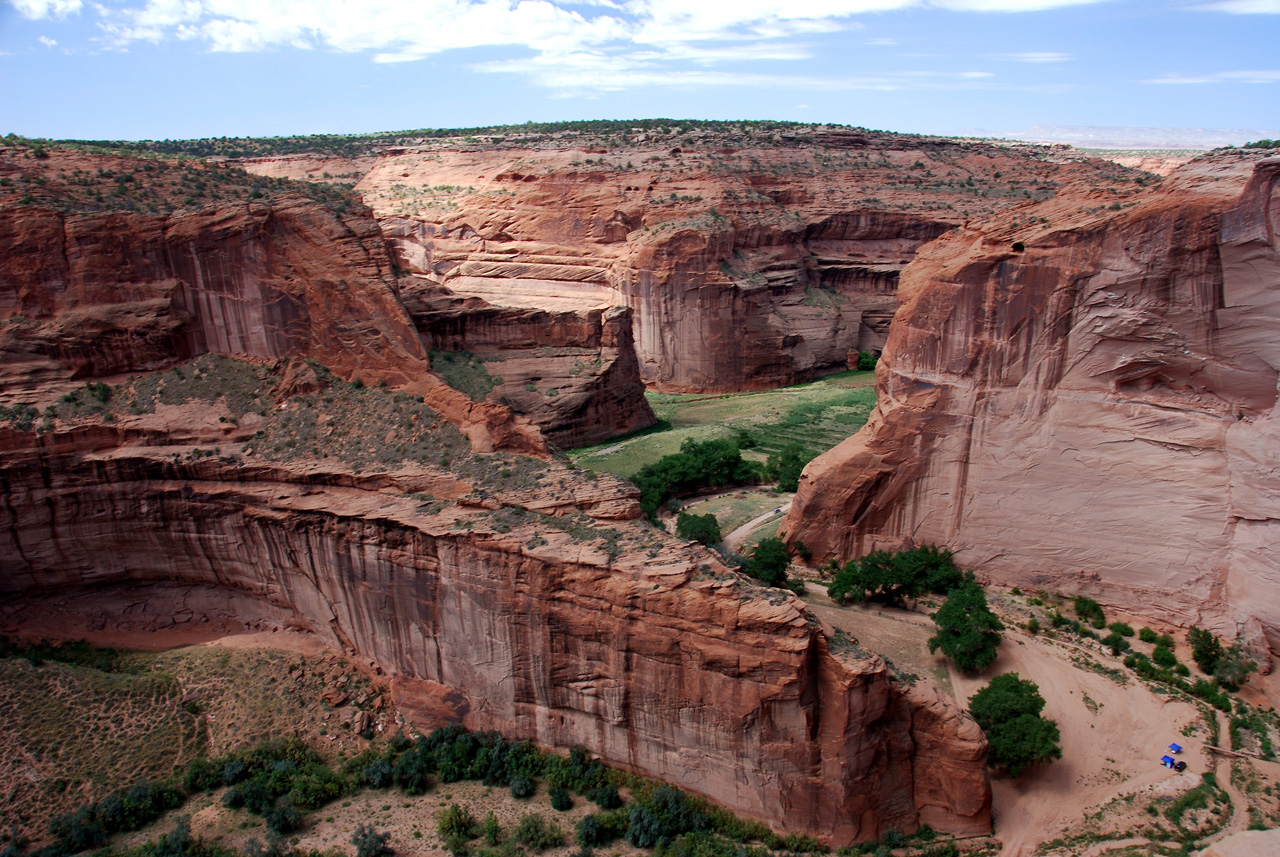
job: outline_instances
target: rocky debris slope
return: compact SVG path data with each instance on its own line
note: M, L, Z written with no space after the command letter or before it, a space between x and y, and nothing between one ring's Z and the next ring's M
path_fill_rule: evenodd
M657 420L645 397L634 345L630 309L617 307L555 311L495 306L477 297L462 298L446 289L417 278L404 281L403 300L428 350L438 354L437 367L449 379L443 360L459 358L488 366L480 375L481 388L473 391L528 417L549 441L564 449L583 447L653 425Z
M1231 637L1239 630L1258 647L1280 648L1280 581L1273 558L1280 534L1277 386L1280 370L1280 160L1229 151L1190 163L1156 190L1116 203L1088 186L956 231L924 249L903 275L902 299L878 373L879 404L863 431L809 464L784 529L788 538L802 540L820 556L851 557L878 548L931 542L951 546L960 562L999 582L1083 592L1127 610L1180 623L1202 622Z
M361 160L357 190L376 213L401 265L455 291L501 305L551 310L627 305L633 310L643 379L665 390L737 391L790 384L843 367L858 350L880 350L896 303L897 276L920 246L969 218L1052 195L1060 183L1083 175L1124 195L1138 174L1107 163L1074 160L1054 149L803 126L765 135L745 130L737 136L702 127L678 133L645 132L532 140L530 135L429 139L383 149L371 165ZM246 169L267 175L334 176L352 161L336 154L332 171L317 154L245 160Z
M975 723L926 684L897 679L883 659L823 630L790 593L756 586L724 568L702 547L674 540L640 520L634 492L607 474L592 478L552 460L474 453L458 431L411 395L338 383L320 371L313 380L223 358L207 357L162 373L140 376L95 399L92 388L38 407L48 424L0 426L0 623L6 633L55 623L70 635L101 627L139 632L181 623L280 625L310 630L387 671L399 705L422 729L452 720L557 747L580 744L616 765L671 781L778 828L845 843L927 823L943 832L986 833L990 824L984 741ZM286 388L307 390L265 410Z

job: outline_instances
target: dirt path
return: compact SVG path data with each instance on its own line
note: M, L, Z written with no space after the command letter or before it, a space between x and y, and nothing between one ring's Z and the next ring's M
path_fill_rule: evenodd
M791 507L791 500L782 505L751 520L734 530L725 537L723 542L725 547L731 551L736 550L740 543L757 528L775 516L781 518Z

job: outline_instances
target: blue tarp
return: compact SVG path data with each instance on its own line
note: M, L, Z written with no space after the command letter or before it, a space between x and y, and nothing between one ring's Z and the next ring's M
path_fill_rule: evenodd
M1169 749L1175 754L1180 753L1183 748L1179 744L1174 743L1169 745Z
M1175 760L1169 755L1163 755L1161 759L1162 764L1167 767L1171 767L1175 764Z

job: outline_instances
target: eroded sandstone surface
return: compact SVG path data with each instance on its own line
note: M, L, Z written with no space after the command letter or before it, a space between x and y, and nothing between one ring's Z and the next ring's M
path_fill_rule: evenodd
M56 625L71 635L108 626L118 633L184 624L308 629L349 652L373 660L392 677L398 704L422 728L456 721L557 747L581 744L616 765L669 780L777 827L844 843L926 823L945 831L983 833L990 827L984 741L974 722L928 685L899 679L880 657L828 636L791 593L760 588L725 568L706 550L674 539L640 520L634 489L607 475L591 479L558 463L509 454L476 455L461 434L413 396L339 384L289 398L264 417L225 396L204 404L190 391L227 386L246 404L256 376L266 390L287 380L260 367L206 359L113 388L114 421L104 422L100 409L61 402L51 431L0 429L0 599L5 632ZM396 423L414 430L370 454L368 440Z
M985 740L971 719L926 684L896 675L883 659L825 631L789 592L765 589L726 569L705 549L672 538L641 520L634 490L611 476L579 473L548 453L538 429L495 401L476 402L426 373L430 347L442 344L507 352L568 347L536 336L579 336L600 373L626 370L627 309L538 317L498 310L463 316L399 287L367 214L274 185L266 191L164 167L138 190L131 187L147 165L123 159L102 177L77 153L55 153L48 164L0 163L39 176L28 201L0 199L3 381L0 442L0 625L5 633L141 633L178 624L224 629L289 627L307 630L388 672L400 705L423 729L453 720L558 747L580 744L616 765L674 782L778 828L845 843L927 823L942 832L985 833L991 828ZM182 196L212 188L220 198L188 206ZM104 177L121 199L99 205Z
M897 304L897 277L919 247L966 220L1031 200L1048 198L1067 180L1086 177L1100 185L1130 181L1137 173L1050 147L997 144L814 126L794 126L771 132L706 124L687 129L435 138L382 147L357 162L344 153L327 166L322 152L244 160L244 167L259 174L326 181L345 174L376 214L401 265L456 293L511 307L562 310L624 305L632 308L642 376L647 384L670 391L738 391L795 383L846 367L859 350L880 351Z
M960 562L999 582L1083 592L1130 611L1184 624L1200 621L1233 638L1238 631L1257 647L1280 648L1280 582L1273 557L1280 538L1280 484L1277 480L1277 380L1280 375L1280 160L1230 151L1190 163L1156 189L1120 201L1087 186L1064 190L1052 201L1018 209L955 231L924 249L902 275L902 299L877 376L879 403L865 429L809 465L783 530L824 556L846 558L880 547L933 542L950 546Z

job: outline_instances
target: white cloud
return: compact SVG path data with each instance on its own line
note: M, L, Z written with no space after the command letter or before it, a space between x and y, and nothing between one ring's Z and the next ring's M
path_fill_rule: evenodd
M1231 83L1236 84L1266 84L1280 82L1280 69L1270 69L1268 70L1246 70L1215 72L1197 75L1171 75L1161 78L1144 80L1143 83L1152 84L1189 85Z
M56 46L57 42L56 40L43 35L38 37L38 41L47 47L52 48Z
M1069 54L1060 52L1022 52L1005 55L1005 58L1020 62L1029 63L1057 63L1070 61L1074 58Z
M30 19L39 19L49 17L62 18L72 13L79 12L82 7L82 0L9 0L15 8L21 15Z
M800 61L813 55L804 39L816 34L861 28L858 15L913 8L929 8L965 12L1022 12L1111 0L808 0L802 4L791 0L123 0L115 3L91 3L109 46L122 49L132 42L189 41L219 52L250 52L286 48L369 54L378 63L414 62L450 50L488 46L526 49L533 56L481 66L486 70L525 74L545 85L583 90L633 86L620 75L633 75L641 84L790 85L800 88L897 88L910 82L974 80L961 74L926 79L912 76L825 79L715 69L730 64ZM60 17L81 10L83 0L10 0L23 15L34 19ZM1061 62L1067 57L1049 52L1006 56L1028 62ZM893 39L876 39L873 44L893 45Z
M1280 0L1218 0L1218 2L1212 2L1195 7L1207 11L1217 11L1235 14L1280 14Z

